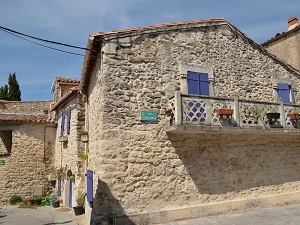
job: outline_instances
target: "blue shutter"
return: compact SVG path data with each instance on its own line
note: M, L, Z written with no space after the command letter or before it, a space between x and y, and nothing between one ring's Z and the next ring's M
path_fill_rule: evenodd
M289 91L290 93L289 87L290 86L286 83L278 83L278 97L282 98L284 103L290 103L290 98Z
M68 109L67 114L68 114L67 125L67 134L70 134L70 129L71 115L71 111L72 110Z
M192 94L203 95L209 96L209 87L208 74L195 72L188 71L187 77L188 81L188 94Z
M64 128L65 124L64 126L65 122L65 117L64 112L62 112L61 119L61 136L63 136L64 132Z
M292 87L293 86L289 85L289 90L291 93L292 100L292 104L295 104L295 100L294 93L292 89Z
M208 74L199 73L200 81L199 86L200 84L200 95L204 95L209 96L209 85Z
M92 207L93 203L93 171L89 170L87 170L86 178L87 180L86 185L87 183L87 200L90 207Z
M69 204L68 204L71 208L72 206L72 190L73 186L72 188L73 184L72 186L72 181L73 180L69 179Z

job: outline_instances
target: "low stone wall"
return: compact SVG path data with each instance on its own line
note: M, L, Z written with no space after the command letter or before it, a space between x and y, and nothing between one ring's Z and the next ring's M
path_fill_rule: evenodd
M0 113L44 113L44 110L48 111L50 108L51 101L8 101L0 100Z

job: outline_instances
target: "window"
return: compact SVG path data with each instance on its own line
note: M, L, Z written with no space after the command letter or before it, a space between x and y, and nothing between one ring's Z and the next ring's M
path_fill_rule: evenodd
M291 85L287 83L278 83L277 86L278 93L278 97L283 99L283 103L290 103L295 104L294 91L293 93L292 85Z
M180 65L181 83L180 87L182 95L183 94L193 94L210 96L214 96L214 77L213 70L212 68L196 66L192 65Z
M12 145L12 130L0 130L0 155L9 155L11 153Z
M207 73L203 73L188 71L187 75L188 85L188 94L192 94L203 95L209 96L209 84L208 75Z

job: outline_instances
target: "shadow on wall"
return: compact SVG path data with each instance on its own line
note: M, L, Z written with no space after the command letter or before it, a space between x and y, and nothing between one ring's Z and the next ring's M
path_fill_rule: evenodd
M170 140L185 168L187 172L192 179L200 194L226 194L227 192L240 191L263 186L271 186L272 191L276 191L276 187L272 186L287 182L300 181L300 154L297 146L300 146L300 140L297 135L250 133L230 134L211 133L207 134L167 134Z
M91 216L91 225L134 225L135 223L128 218L124 212L123 208L120 205L117 199L115 199L110 190L107 184L99 179L98 180L97 189L95 195L95 197L93 201L93 206Z

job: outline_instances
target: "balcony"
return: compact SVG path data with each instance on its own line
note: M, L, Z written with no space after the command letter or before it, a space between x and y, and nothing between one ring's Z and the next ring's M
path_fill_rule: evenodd
M203 132L256 132L285 133L300 133L300 116L295 118L292 117L293 112L297 111L300 112L300 105L286 104L280 99L276 102L251 101L238 99L238 96L232 99L226 98L204 96L190 95L183 94L176 92L175 96L171 100L171 109L169 109L167 115L170 115L170 127L166 128L168 133L177 132L183 133L190 132L194 133Z

